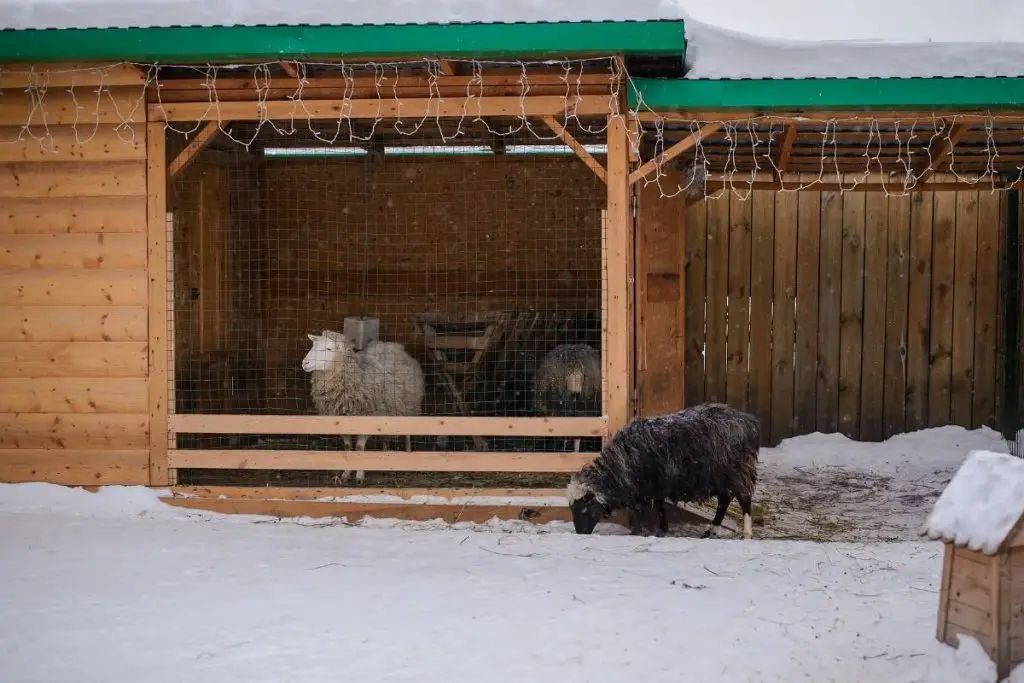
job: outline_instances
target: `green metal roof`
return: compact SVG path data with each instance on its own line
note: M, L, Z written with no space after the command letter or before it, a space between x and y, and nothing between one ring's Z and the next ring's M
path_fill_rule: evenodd
M1024 77L962 78L824 79L695 80L633 79L637 90L629 89L630 107L636 107L641 98L645 106L657 111L688 110L756 110L849 109L933 109L966 110L1016 108L1024 106Z
M215 62L237 60L337 58L423 57L478 58L575 57L619 54L680 56L686 51L683 21L590 22L435 24L312 26L235 26L78 29L37 29L0 31L0 62L117 61L175 63Z

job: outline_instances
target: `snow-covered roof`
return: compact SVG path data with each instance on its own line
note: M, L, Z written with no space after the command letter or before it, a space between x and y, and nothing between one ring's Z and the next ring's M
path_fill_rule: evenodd
M1001 0L973 0L965 13L963 0L862 0L846 3L794 0L736 0L726 3L703 0L591 0L575 3L546 0L430 0L225 0L0 0L0 29L101 28L134 28L187 26L324 25L680 20L685 22L692 79L1024 76L1024 3Z
M1024 460L1007 454L984 451L972 451L939 498L921 531L921 535L990 555L997 553L1024 515Z

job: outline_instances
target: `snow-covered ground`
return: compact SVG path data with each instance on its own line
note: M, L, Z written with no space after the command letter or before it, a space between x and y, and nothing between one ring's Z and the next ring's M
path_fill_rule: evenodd
M756 683L781 682L995 683L994 666L975 641L968 639L956 650L934 639L942 545L930 541L834 542L630 537L607 525L595 536L576 536L567 523L537 527L522 522L445 526L380 520L351 525L337 521L221 516L165 506L155 490L113 487L95 493L43 484L0 485L0 679L7 683L240 682L522 681L716 680ZM755 536L814 534L824 520L854 519L834 535L913 538L942 486L972 449L1006 450L995 432L942 428L869 445L818 435L792 440L763 453L763 479L769 517Z
M856 442L838 434L814 434L786 440L775 449L761 449L756 500L766 507L765 525L754 531L759 537L854 541L916 540L920 528L940 493L973 449L1005 453L1009 450L999 433L987 428L969 431L961 427L948 426L898 435L883 443Z

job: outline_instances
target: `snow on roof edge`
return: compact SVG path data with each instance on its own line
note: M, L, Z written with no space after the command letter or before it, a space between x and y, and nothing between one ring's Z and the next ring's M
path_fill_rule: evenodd
M1024 460L1008 454L990 451L974 450L968 456L942 493L919 531L919 535L988 555L995 555L1024 518Z

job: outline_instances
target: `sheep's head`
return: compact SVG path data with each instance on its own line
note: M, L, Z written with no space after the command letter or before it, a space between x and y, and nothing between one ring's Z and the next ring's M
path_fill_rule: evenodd
M352 345L344 335L330 330L324 330L321 335L307 334L308 338L312 343L312 347L302 361L302 369L307 372L324 371L341 360L344 355L352 351Z
M567 496L575 530L577 534L591 534L596 526L608 513L609 509L600 496L594 492L588 484L580 479L577 473L572 476L567 488Z

